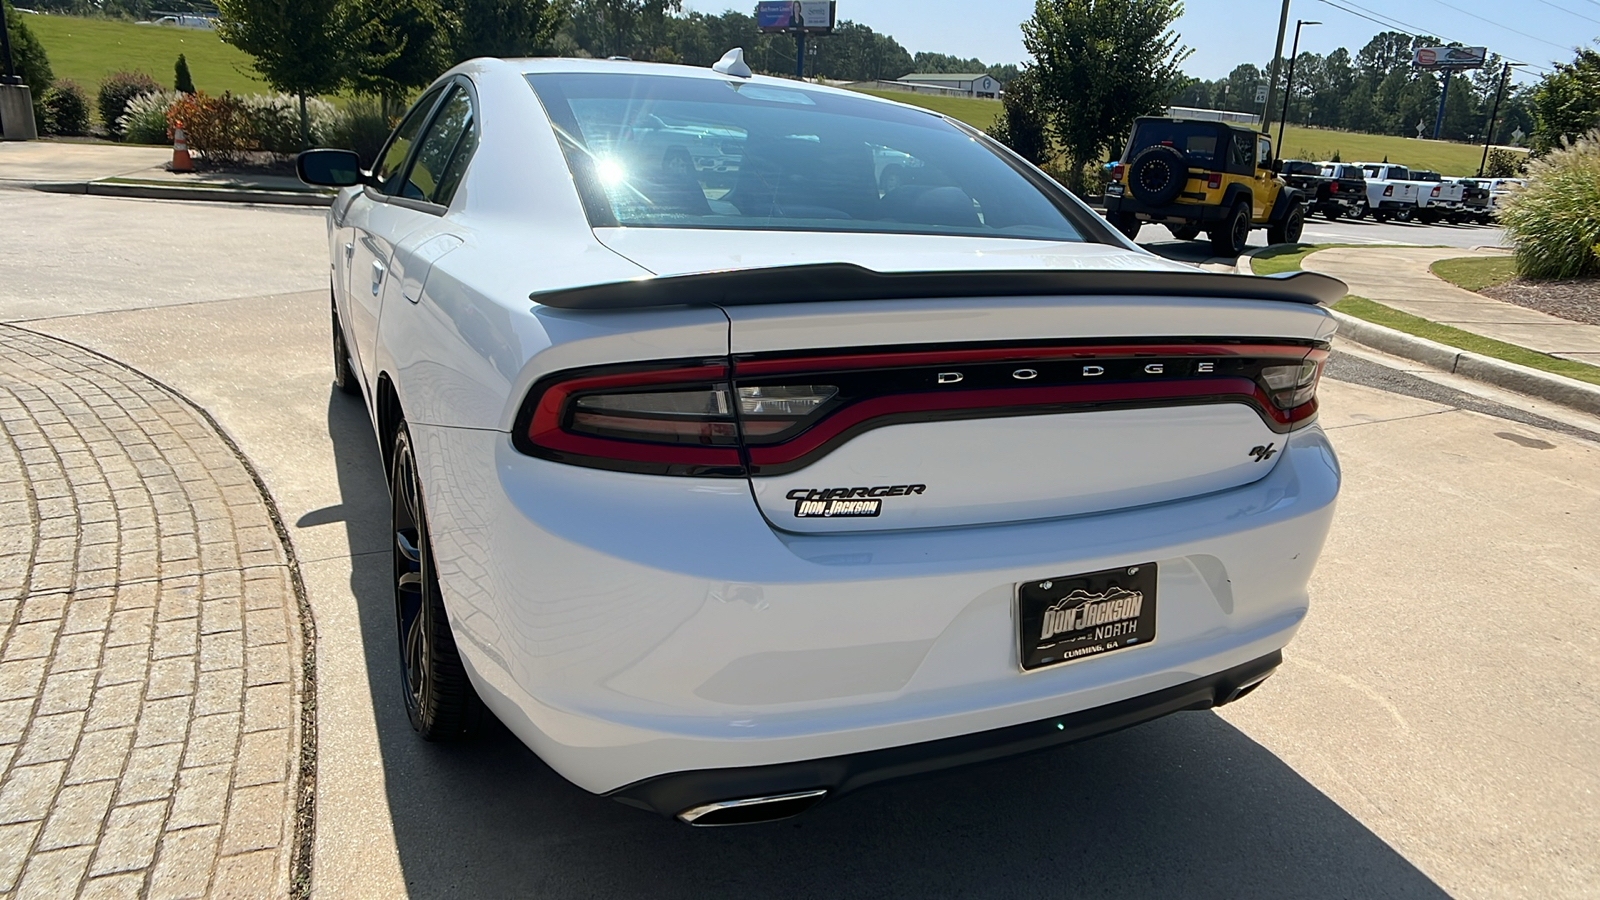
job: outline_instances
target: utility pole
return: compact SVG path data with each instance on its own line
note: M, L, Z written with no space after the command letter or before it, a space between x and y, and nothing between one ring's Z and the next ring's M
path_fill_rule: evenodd
M1283 155L1283 145L1284 129L1288 116L1288 108L1289 100L1292 95L1292 87L1295 67L1298 51L1298 44L1301 28L1306 25L1316 26L1323 23L1312 21L1297 20L1284 93L1282 113L1281 112L1278 139L1275 145L1277 157L1281 159Z
M1492 140L1500 103L1508 78L1510 68L1514 66L1522 66L1527 64L1521 63L1514 63L1507 61L1504 65L1501 78L1498 85L1492 110L1485 129L1485 140L1483 153L1477 177L1483 177L1486 167L1487 158Z
M1283 0L1279 26L1274 54L1269 68L1268 85L1268 94L1262 112L1261 129L1263 133L1270 134L1270 113L1276 94L1278 70L1288 21L1290 0Z

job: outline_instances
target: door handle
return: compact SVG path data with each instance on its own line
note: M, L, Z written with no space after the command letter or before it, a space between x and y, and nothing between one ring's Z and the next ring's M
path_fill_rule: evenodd
M345 255L348 261L353 256L353 242L347 242L344 246Z
M375 260L372 264L372 278L371 289L374 296L378 295L385 273L385 267L383 263Z

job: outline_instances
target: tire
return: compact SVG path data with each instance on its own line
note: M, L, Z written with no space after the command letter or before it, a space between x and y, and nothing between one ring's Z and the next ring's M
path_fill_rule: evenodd
M334 375L333 384L342 393L353 396L361 393L361 387L353 366L349 350L342 331L342 327L338 314L336 304L333 304L331 322Z
M1332 205L1324 209L1323 214L1328 221L1336 221L1343 217L1345 213L1343 207Z
M1198 237L1201 231L1200 226L1191 224L1181 225L1169 225L1166 226L1176 240L1190 241L1194 240Z
M1288 244L1297 243L1302 234L1305 220L1305 207L1301 204L1295 202L1285 213L1279 223L1269 226L1268 235L1270 244Z
M1222 223L1208 232L1213 251L1217 256L1236 257L1242 254L1247 244L1250 227L1250 205L1246 202L1240 202L1234 206Z
M1359 205L1353 207L1349 214L1350 218L1357 220L1365 219L1369 213L1369 208L1364 202Z
M402 421L395 432L391 472L391 525L396 619L402 688L409 720L419 735L430 742L468 738L481 731L488 714L467 676L456 646L439 589L416 462L407 426Z
M1155 145L1144 149L1134 156L1129 165L1127 180L1129 191L1141 202L1152 207L1164 206L1175 200L1183 190L1189 178L1189 170L1183 154L1175 148L1163 145Z
M1130 213L1117 212L1107 214L1106 217L1109 224L1131 241L1136 240L1143 223Z
M1416 212L1412 210L1403 210L1394 214L1396 221L1407 223L1412 222L1416 215Z
M695 173L695 168L691 157L688 151L681 147L675 147L668 150L664 156L661 167L664 175L676 178L692 177Z

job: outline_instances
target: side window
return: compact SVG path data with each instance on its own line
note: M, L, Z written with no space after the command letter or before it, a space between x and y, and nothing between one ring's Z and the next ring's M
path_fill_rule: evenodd
M1236 133L1233 142L1231 165L1248 168L1252 168L1255 164L1254 147L1250 136Z
M1256 159L1265 162L1271 160L1271 145L1269 140L1265 138L1259 138L1257 141L1257 154Z
M422 139L416 156L407 177L402 196L412 199L429 201L442 205L448 205L464 173L467 161L476 144L476 132L470 96L464 88L455 87L441 105L437 114Z
M414 105L390 138L380 156L374 175L381 191L391 195L399 193L400 184L397 178L414 142L441 90L435 90L427 93Z

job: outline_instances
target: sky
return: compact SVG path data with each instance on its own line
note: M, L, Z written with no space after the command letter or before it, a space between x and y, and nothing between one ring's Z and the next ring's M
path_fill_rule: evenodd
M1434 35L1473 46L1484 46L1505 57L1549 69L1551 61L1572 62L1574 46L1600 40L1600 0L1334 0L1343 10L1323 0L1292 0L1285 53L1289 51L1297 18L1325 24L1302 29L1301 50L1325 54L1341 46L1354 54L1377 32L1390 29L1357 16L1357 12L1409 25L1394 29ZM1020 23L1033 13L1034 0L838 0L837 15L890 35L910 51L935 51L992 63L1021 62L1027 55L1021 44ZM1221 78L1242 61L1264 64L1271 59L1281 7L1281 0L1187 0L1185 13L1175 26L1184 43L1195 50L1183 66L1187 75L1207 79ZM685 0L685 7L711 13L754 5L749 1ZM1537 81L1539 69L1513 70L1516 81Z

